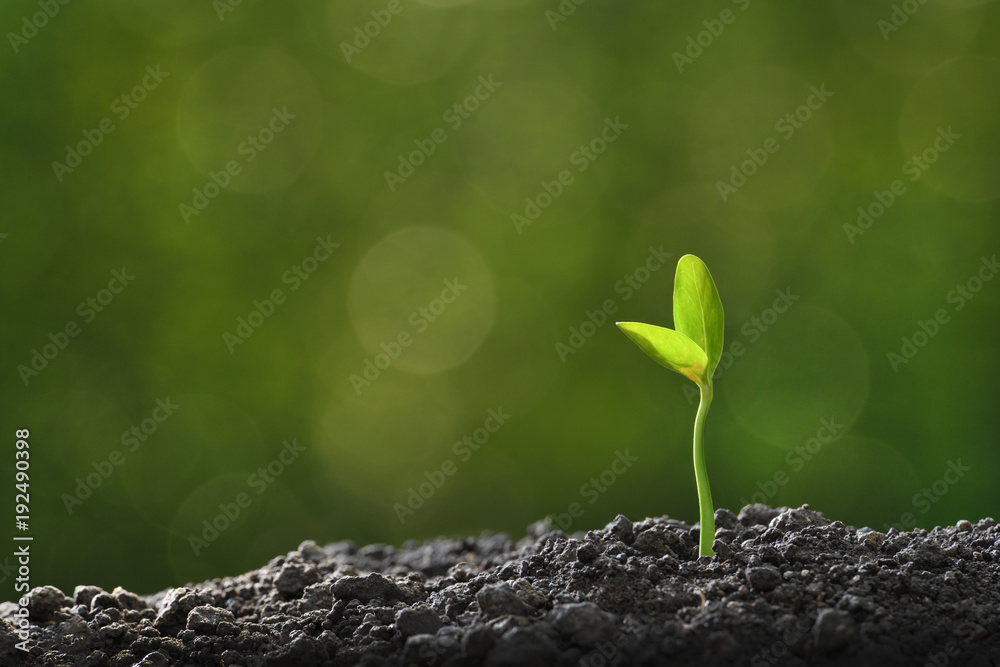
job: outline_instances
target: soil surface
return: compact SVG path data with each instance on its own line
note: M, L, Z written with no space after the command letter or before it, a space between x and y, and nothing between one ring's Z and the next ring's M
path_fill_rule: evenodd
M847 527L805 507L795 509L750 505L738 514L718 509L714 558L697 558L698 528L664 517L632 522L621 515L601 530L569 536L540 521L518 543L503 535L406 543L402 548L342 542L319 547L311 541L255 571L141 597L118 588L110 592L80 585L68 596L53 587L35 588L29 595L29 653L16 649L16 604L0 606L0 665L152 667L174 665L272 667L343 665L538 667L653 665L1000 665L1000 527L991 519L904 533Z

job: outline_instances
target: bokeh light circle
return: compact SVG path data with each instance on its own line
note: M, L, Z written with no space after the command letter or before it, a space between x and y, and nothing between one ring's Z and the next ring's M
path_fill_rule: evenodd
M339 57L351 67L382 81L395 84L413 84L436 78L450 71L459 61L475 40L478 30L477 14L464 3L446 2L419 2L408 0L388 3L383 0L363 0L346 3L339 0L331 0L327 5L326 23L329 30L331 43L336 44Z
M177 501L175 494L165 491L155 493L150 490L161 488L162 480L169 479L180 487L196 484L198 480L212 473L222 474L233 466L233 461L262 460L280 444L265 442L257 417L244 406L223 395L203 393L172 393L149 400L149 410L130 420L129 437L122 440L128 473L123 482L132 504L139 514L151 522L156 522L169 515ZM168 413L152 432L147 428L153 415Z
M424 482L421 471L440 468L442 460L454 457L449 447L463 435L455 428L462 401L441 378L396 374L379 377L358 396L344 392L332 392L327 404L316 424L314 432L320 463L326 468L328 477L360 496L382 503L398 488L405 489L408 484Z
M844 34L854 51L862 55L876 67L897 72L916 73L924 72L962 54L968 49L983 23L982 12L972 5L984 4L982 0L911 0L904 2L897 0L838 0L837 12Z
M848 435L818 446L815 442L790 449L786 459L788 480L772 503L793 506L809 503L814 509L858 527L866 525L880 532L887 531L886 524L898 523L904 511L920 516L920 512L910 503L912 496L922 488L921 480L911 461L902 451L888 443L869 437Z
M755 66L735 70L720 77L709 86L691 106L688 124L688 155L693 167L701 177L717 185L719 197L728 204L740 203L769 210L779 209L801 201L810 194L826 171L833 157L832 106L836 103L838 90L829 87L821 77L808 81L793 70L769 66Z
M402 229L387 236L370 249L354 269L348 292L348 309L355 332L375 363L384 363L381 356L390 355L392 369L423 374L440 372L460 365L477 350L493 326L495 314L495 299L492 275L478 250L461 236L441 228L418 226Z
M551 217L551 211L566 208L562 199L588 200L598 193L601 185L593 183L594 173L608 175L614 158L615 144L607 144L602 153L591 162L579 149L601 135L606 120L581 89L554 78L527 82L505 82L492 99L477 112L468 145L469 168L479 189L501 206L519 212L526 207L525 197L536 198L543 189L542 182L555 182L559 189L551 205L545 207L546 218ZM568 170L574 181L563 187L558 184L558 174Z
M187 47L216 37L224 26L213 3L189 2L134 2L130 0L112 0L105 4L109 7L111 15L122 24L151 41L177 47ZM243 6L251 4L250 0L240 0Z
M228 183L219 187L242 192L257 192L271 190L289 184L299 175L319 148L323 134L323 112L316 86L309 75L295 60L276 50L253 47L242 47L228 50L210 59L184 84L177 110L177 128L182 148L191 162L200 172L226 175L227 165L234 160L239 168L238 173L229 172ZM219 175L216 184L227 179Z
M727 350L736 340L742 343L744 351L716 380L717 391L725 396L737 420L743 428L770 444L783 449L805 442L816 435L823 426L823 420L829 420L841 426L837 433L842 435L862 411L869 395L869 372L867 355L857 332L844 320L830 311L801 303L802 296L792 287L786 288L795 299L783 299L776 294L773 302L764 302L760 311L741 326L739 334L726 341Z
M171 521L168 547L169 559L175 575L181 581L189 581L199 576L206 576L230 557L233 542L247 539L242 529L261 508L258 494L247 483L250 471L228 473L209 478L195 488L181 486L174 491L186 494L178 505Z
M997 159L997 151L1000 146L1000 96L994 93L1000 89L1000 58L969 57L956 60L935 70L916 83L903 104L899 126L900 142L911 165L916 165L909 175L910 180L919 173L918 181L958 199L969 201L982 201L1000 197L1000 163Z
M726 295L725 316L730 325L753 315L757 296L773 284L774 277L776 234L769 219L763 212L741 208L720 206L718 195L713 183L683 183L666 189L639 214L638 223L633 232L633 245L641 247L650 243L658 244L665 241L665 250L674 253L671 264L687 253L695 254L710 264L712 274L721 292ZM668 298L662 305L663 315L672 319L672 304Z

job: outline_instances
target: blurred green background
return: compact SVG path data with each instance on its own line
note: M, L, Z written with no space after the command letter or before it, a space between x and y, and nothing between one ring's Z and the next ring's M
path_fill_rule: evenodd
M571 532L599 527L617 514L698 519L689 443L696 404L682 379L651 362L610 322L631 319L670 326L674 264L686 252L703 257L719 286L734 355L718 378L705 438L716 506L809 504L832 518L882 530L908 516L922 528L998 514L997 359L1000 162L1000 7L995 1L850 1L790 6L749 0L690 3L506 0L309 2L113 0L99 4L18 1L0 8L7 43L0 62L2 157L0 252L3 379L0 394L8 489L2 508L13 536L15 429L30 428L32 584L122 586L141 593L255 568L306 539L390 543L491 530L521 536L529 523L552 514ZM14 598L10 565L2 570L6 598ZM633 463L608 474L619 453ZM561 516L578 502L583 516Z

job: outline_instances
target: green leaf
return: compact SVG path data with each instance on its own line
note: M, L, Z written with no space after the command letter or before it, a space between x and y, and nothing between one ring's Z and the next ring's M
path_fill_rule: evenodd
M724 314L717 288L707 267L698 257L689 254L682 257L678 262L675 277L673 301L674 323L676 330L689 338L704 350L707 356L707 368L706 377L710 379L723 353Z
M707 357L705 352L693 341L688 336L673 330L657 326L635 322L618 322L617 326L646 353L660 364L691 379L700 385L706 380Z

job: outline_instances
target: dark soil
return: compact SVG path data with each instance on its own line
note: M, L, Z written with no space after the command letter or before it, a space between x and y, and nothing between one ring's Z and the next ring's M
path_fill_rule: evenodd
M140 597L118 588L110 592L79 585L70 599L51 586L30 593L30 654L15 649L14 604L0 606L0 648L0 665L92 666L233 665L278 667L336 665L532 666L675 665L1000 665L1000 528L993 519L924 531L882 533L845 526L813 511L752 505L735 515L725 509L716 512L715 558L697 558L698 528L665 517L633 523L621 515L603 529L569 537L542 521L531 526L527 537L516 543L502 535L360 548L346 541L319 548L312 541L250 573Z

